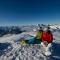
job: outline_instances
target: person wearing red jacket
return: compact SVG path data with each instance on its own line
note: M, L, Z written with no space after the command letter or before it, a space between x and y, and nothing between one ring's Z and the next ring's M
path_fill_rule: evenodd
M51 55L51 52L48 50L51 48L51 44L53 40L53 35L49 29L48 28L44 28L43 31L42 36L42 40L41 44L45 50L45 55Z
M42 40L43 42L46 41L49 43L52 43L53 39L53 37L52 33L47 31L43 31L42 36Z

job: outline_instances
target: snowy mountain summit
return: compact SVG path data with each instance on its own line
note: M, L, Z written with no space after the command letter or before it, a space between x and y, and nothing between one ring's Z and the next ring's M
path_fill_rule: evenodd
M60 25L50 25L52 32L54 36L54 40L52 44L52 53L53 51L52 57L51 55L48 59L46 56L44 56L40 47L40 45L31 45L33 44L29 45L30 44L25 45L21 45L20 43L20 39L23 38L28 40L34 37L31 36L34 36L35 38L36 34L37 29L38 31L38 26L36 25L32 25L30 26L26 26L18 27L14 27L14 30L13 27L0 27L0 31L2 31L3 32L4 30L4 34L1 38L0 36L0 60L60 60L60 52L59 54L60 48L59 49L60 45L60 31L59 33L60 29ZM9 32L7 33L5 35L5 32ZM0 32L2 35L3 33ZM44 25L43 25L44 27L46 26ZM16 32L17 30L18 32L19 33Z

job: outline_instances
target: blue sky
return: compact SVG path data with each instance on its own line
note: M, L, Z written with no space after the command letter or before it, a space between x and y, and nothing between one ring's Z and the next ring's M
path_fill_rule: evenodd
M0 25L22 25L35 24L41 23L42 24L46 24L50 23L55 24L56 23L60 23L60 0L0 0Z

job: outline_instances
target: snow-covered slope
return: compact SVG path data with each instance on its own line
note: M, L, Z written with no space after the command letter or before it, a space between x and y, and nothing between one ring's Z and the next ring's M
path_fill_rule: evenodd
M59 28L60 30L60 24L53 24L55 25L51 25L49 26L53 29L55 29Z
M36 46L38 45L33 45L21 46L20 41L19 42L20 38L24 37L22 38L29 39L33 37L31 36L35 37L36 35L36 31L32 31L28 32L24 32L20 34L11 34L13 35L9 34L2 37L0 37L0 60L46 60L46 58L41 52L40 45ZM60 60L60 52L59 54L60 48L59 49L60 45L60 34L57 30L56 32L53 32L54 38L55 40L53 42L53 48L52 46L53 54L51 58L50 56L50 60ZM55 25L54 28L52 29L55 29ZM34 29L33 28L33 30L34 30Z

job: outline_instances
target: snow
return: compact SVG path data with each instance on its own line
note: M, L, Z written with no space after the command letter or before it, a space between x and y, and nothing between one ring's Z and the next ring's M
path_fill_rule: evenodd
M29 37L28 36L28 34L30 33L31 36L32 35L31 32L29 32L29 33L24 33L15 35L4 36L0 38L0 43L7 46L7 48L3 48L5 49L3 51L5 52L1 54L2 50L0 50L1 52L0 53L1 57L0 55L0 60L15 60L13 59L18 60L22 59L20 60L26 59L30 60L35 59L39 60L39 57L42 55L37 52L41 50L38 48L39 49L33 47L35 46L32 45L28 46L30 45L25 46L21 46L20 43L16 44L18 43L14 41L21 39L19 38L24 37L26 38L25 36ZM5 44L3 43L8 43L9 44L10 42L11 46L10 45L8 46ZM28 37L27 40L28 39L29 39ZM34 34L33 33L33 35L34 35Z
M40 45L33 45L31 44L31 45L27 45L26 46L24 45L23 46L21 45L19 40L20 40L20 38L22 38L22 37L26 39L29 39L32 38L36 36L36 30L34 28L33 31L24 32L20 34L8 34L3 36L3 37L0 37L0 42L1 44L0 44L0 60L47 60L47 57L42 54L42 50L40 49ZM59 51L60 51L60 48L59 47L60 47L60 33L57 31L53 33L54 37L55 40L54 40L52 45L54 46L52 48L53 49L53 54L52 57L50 57L51 60L58 60L59 59L60 60L60 54ZM56 27L58 27L59 28L60 26L53 26L51 25L51 27L52 29L56 29ZM1 47L1 46L3 46ZM38 46L36 47L36 46ZM2 48L2 49L1 49Z
M57 25L51 25L49 26L53 29L55 29L59 28L60 30L60 24L55 24Z

